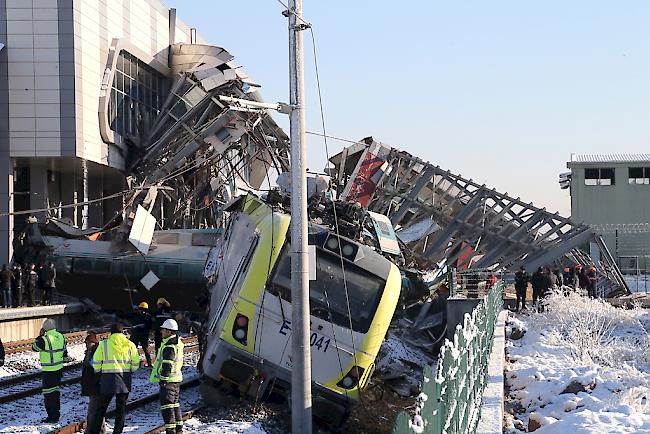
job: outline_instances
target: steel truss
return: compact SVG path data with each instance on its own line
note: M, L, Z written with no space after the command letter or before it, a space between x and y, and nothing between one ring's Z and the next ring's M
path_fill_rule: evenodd
M437 268L445 264L465 268L513 270L523 265L529 271L541 266L592 265L598 269L600 293L606 296L628 291L619 269L599 235L589 227L507 195L417 158L408 153L375 141L371 136L345 149L330 160L335 165L335 175L344 200L359 202L370 210L389 216L394 226L399 228L398 235L409 249L417 265L424 268ZM600 257L594 260L579 249L592 242L600 249Z
M267 110L246 108L235 102L225 102L220 97L224 96L261 102L261 96L253 89L257 85L232 61L233 57L220 47L181 44L173 47L172 63L178 75L158 116L153 124L143 145L136 147L135 157L129 165L129 186L135 190L126 201L125 219L118 232L118 240L124 241L129 232L137 205L141 205L157 215L161 227L207 227L217 225L222 205L242 190L259 189L268 178L271 168L279 172L289 170L289 141L286 135L273 120ZM159 191L168 199L159 208L153 208Z

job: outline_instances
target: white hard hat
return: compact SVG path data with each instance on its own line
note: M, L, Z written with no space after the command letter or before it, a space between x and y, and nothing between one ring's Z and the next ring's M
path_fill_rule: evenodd
M177 322L173 319L168 319L164 321L165 322L161 325L161 329L165 329L173 331L178 331L178 326Z
M43 329L47 331L52 330L56 328L56 322L51 318L49 318L45 320L42 326Z

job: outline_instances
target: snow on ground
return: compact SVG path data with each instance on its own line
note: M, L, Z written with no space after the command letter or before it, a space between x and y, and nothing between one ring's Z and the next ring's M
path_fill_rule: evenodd
M6 355L5 364L4 366L0 367L0 378L8 378L14 376L21 375L33 372L39 372L40 370L39 353L29 350L28 351ZM84 360L85 344L74 344L68 346L68 357L71 359L66 363L74 363Z
M40 422L46 417L42 395L31 396L12 403L0 404L0 433L45 433L62 426L86 419L88 398L80 396L80 384L74 384L61 387L61 418L58 424L45 424ZM141 368L134 373L132 381L132 391L129 395L129 401L135 400L154 393L158 391L158 385L149 383L150 368ZM198 377L198 373L195 367L198 353L186 354L183 375L185 380ZM137 413L135 418L127 417L127 424L138 426ZM160 416L157 408L151 407L150 412L155 416ZM148 425L149 429L162 423L158 420ZM109 409L114 408L114 400ZM188 406L196 403L188 401ZM25 353L15 355L20 357ZM187 406L184 410L190 410Z
M236 434L240 433L251 434L267 434L258 423L244 422L237 422L221 420L210 422L201 422L199 419L194 418L187 420L184 426L184 433L227 434Z
M638 308L630 310L617 309L604 302L573 294L567 297L555 293L548 299L548 312L523 314L510 317L506 332L508 337L506 348L508 364L505 375L509 394L507 405L516 416L506 415L506 432L512 434L534 430L538 434L558 433L650 433L650 315L650 311ZM516 331L526 331L522 339L515 339Z

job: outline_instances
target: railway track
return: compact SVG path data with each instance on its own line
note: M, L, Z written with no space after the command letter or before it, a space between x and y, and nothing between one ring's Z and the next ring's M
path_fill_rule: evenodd
M129 401L126 406L127 412L131 412L135 410L143 407L150 403L155 402L159 399L159 393L157 392L132 401ZM52 431L48 434L73 434L82 431L86 426L87 420L73 423L58 429ZM193 378L182 382L180 386L181 390L197 387L200 385L200 378ZM198 408L196 408L184 415L184 420L185 420L195 414ZM161 428L162 428L164 432L164 427L161 425L146 433L159 433ZM106 417L109 418L114 416L115 410L107 412Z
M5 343L5 354L12 354L19 353L31 350L32 344L34 341L34 339L23 340L10 342ZM87 331L79 331L67 333L64 334L68 345L75 344L83 343L87 334ZM110 333L103 331L98 336L100 340L108 336Z
M6 380L0 381L0 404L11 403L27 397L37 395L41 393L41 372L35 372L19 376L10 378ZM61 386L65 386L79 383L82 380L80 375L82 363L78 362L73 364L64 366L64 371ZM185 353L190 354L199 351L198 342L196 336L181 338L186 346ZM143 352L140 348L140 354L143 355Z

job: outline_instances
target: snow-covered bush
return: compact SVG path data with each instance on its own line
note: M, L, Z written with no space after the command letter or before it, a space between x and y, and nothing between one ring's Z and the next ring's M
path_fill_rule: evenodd
M531 320L539 325L541 329L545 329L550 343L567 348L574 361L580 364L598 364L604 366L619 366L623 362L630 362L634 365L650 363L650 337L638 318L638 311L616 308L599 299L592 299L577 293L572 293L566 296L560 291L555 291L546 300L547 312L532 315Z

